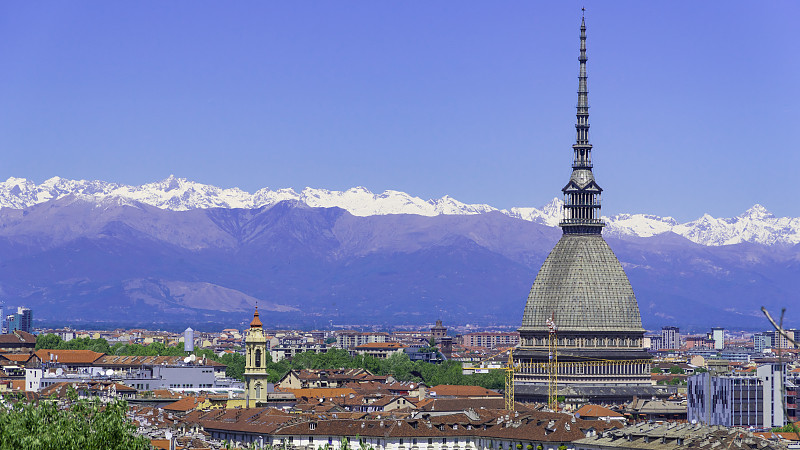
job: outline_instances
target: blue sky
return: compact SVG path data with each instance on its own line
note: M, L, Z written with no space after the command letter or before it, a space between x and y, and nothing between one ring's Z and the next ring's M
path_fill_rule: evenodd
M39 182L54 176L142 184L175 175L210 184L247 189L311 186L338 190L360 185L376 192L395 188L428 199L448 194L467 203L487 203L498 207L539 206L558 195L569 177L574 131L580 6L587 6L591 138L597 179L604 190L604 213L645 212L690 220L706 212L716 216L732 216L759 202L778 215L800 216L793 173L800 162L797 142L800 66L795 46L798 2L481 2L459 1L415 2L94 2L5 2L0 5L0 178L23 177Z

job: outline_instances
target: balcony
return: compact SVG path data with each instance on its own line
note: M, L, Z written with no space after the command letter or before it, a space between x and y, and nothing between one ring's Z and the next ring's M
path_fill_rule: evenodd
M604 226L603 220L599 219L564 219L560 222L559 226L582 225L595 225Z

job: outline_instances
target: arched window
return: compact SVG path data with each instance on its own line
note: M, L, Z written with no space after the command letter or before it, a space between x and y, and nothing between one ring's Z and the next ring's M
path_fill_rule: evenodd
M260 349L256 349L255 356L255 366L257 367L261 367L261 351Z
M261 397L261 383L257 383L255 386L255 395L256 399L260 399Z

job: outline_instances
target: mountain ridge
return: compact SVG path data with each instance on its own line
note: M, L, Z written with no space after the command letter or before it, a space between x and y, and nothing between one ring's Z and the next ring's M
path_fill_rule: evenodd
M0 298L8 304L23 304L35 310L37 318L65 323L88 321L156 325L160 323L245 323L255 302L265 307L264 321L307 327L326 326L331 319L340 324L424 324L441 317L453 323L500 326L519 324L527 295L540 266L561 235L560 229L516 218L495 210L480 214L422 216L411 214L356 216L339 207L312 207L293 199L254 209L211 208L173 211L130 200L71 194L21 209L0 208ZM763 320L758 309L762 304L773 310L797 303L795 281L800 273L800 246L770 246L748 242L719 246L705 246L669 232L648 237L608 235L606 239L621 262L636 292L645 326L676 325L700 330L712 325L754 327ZM796 323L797 311L787 310L787 323Z
M342 192L307 187L299 193L290 188L272 190L265 187L251 194L237 188L221 188L171 176L163 180L136 186L99 181L73 180L55 177L38 184L23 178L12 178L0 183L0 209L24 209L38 204L72 195L92 199L100 206L105 202L126 202L132 206L139 203L162 209L177 211L220 208L227 209L254 209L271 206L283 201L290 200L314 207L339 207L358 217L395 214L410 214L431 217L441 215L472 215L498 212L508 216L552 227L557 227L561 217L562 200L555 198L541 208L523 207L500 209L484 204L467 204L446 195L438 199L425 200L400 191L388 190L376 195L363 187L354 187ZM770 246L800 244L800 218L776 217L757 203L740 215L732 218L715 218L706 214L695 220L681 223L669 216L664 217L648 214L619 214L603 217L606 222L605 235L619 238L648 237L668 232L672 232L700 245L713 246L729 245L745 242L752 242Z

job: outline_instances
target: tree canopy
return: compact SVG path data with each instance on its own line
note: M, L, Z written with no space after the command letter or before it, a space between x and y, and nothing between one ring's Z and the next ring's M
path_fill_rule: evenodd
M113 400L104 404L97 399L78 399L73 390L66 405L59 406L59 402L52 400L33 402L28 402L21 399L4 398L0 406L0 450L98 450L102 449L115 450L142 450L150 448L149 439L134 435L135 428L126 416L127 404L124 400Z

